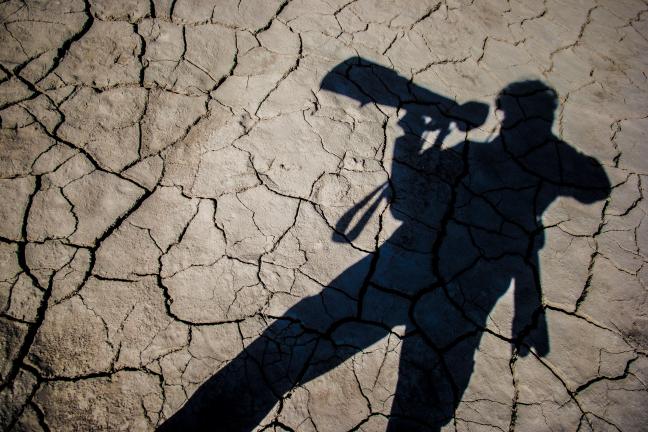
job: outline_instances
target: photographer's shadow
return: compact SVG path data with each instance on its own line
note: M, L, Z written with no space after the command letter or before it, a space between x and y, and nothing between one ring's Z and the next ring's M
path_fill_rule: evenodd
M492 331L491 314L498 299L514 285L514 316L510 331L499 335L520 355L527 355L532 348L539 357L550 351L542 300L538 252L544 243L543 212L560 196L572 197L585 204L605 199L611 188L601 164L555 137L551 131L558 102L554 90L537 80L512 83L499 93L496 104L504 116L499 136L487 143L464 141L450 146L444 142L452 126L464 131L482 125L489 109L483 103L471 102L461 105L409 82L390 69L359 58L351 58L330 71L322 81L322 89L344 95L362 103L375 103L397 107L405 113L398 122L405 134L395 141L389 185L379 188L339 219L333 241L351 241L360 233L382 199L389 199L391 214L403 223L377 251L347 269L319 294L300 301L265 330L254 342L200 387L184 406L161 426L160 430L250 431L254 429L286 393L333 368L387 335L396 326L405 326L396 390L389 420L388 431L436 431L451 420L473 373L475 352L485 331ZM429 146L422 137L427 130L436 132L436 141Z

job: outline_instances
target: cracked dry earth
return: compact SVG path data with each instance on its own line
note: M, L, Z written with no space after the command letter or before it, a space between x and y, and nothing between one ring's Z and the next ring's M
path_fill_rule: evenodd
M341 431L427 430L640 431L648 426L647 207L643 188L648 172L648 2L637 0L427 0L215 0L15 1L0 2L0 423L3 430L153 430L173 418L193 420L213 430ZM517 176L498 167L524 167L537 148L557 143L583 159L610 184L593 195L557 192L538 209L538 197L567 177L564 159L543 155L533 163L559 172L554 177L526 168L524 184L506 183ZM362 106L350 91L324 89L321 82L349 58L363 57L366 70L391 70L409 84L387 90L395 102L385 104L350 67L337 78L369 98ZM536 112L524 101L540 92L509 92L506 116L496 115L495 101L502 88L522 79L541 81L558 93L556 113ZM228 393L206 401L231 406L230 419L211 418L198 408L183 418L173 415L209 394L212 379L224 379ZM358 236L340 228L339 221L384 183L388 192L366 216ZM396 147L405 133L428 154L446 155L434 170L402 156ZM451 113L452 101L488 103L489 114L472 129ZM534 141L531 122L545 123L544 141L524 153L506 148L506 131L527 130L521 141ZM255 403L255 394L270 405L254 412L254 425L234 430L238 400ZM441 150L434 143L435 128L406 127L411 112L450 125ZM310 316L290 315L310 303L328 326L309 325ZM260 340L277 351L293 360L258 358ZM511 250L496 250L513 228L524 241ZM415 87L441 96L445 102L424 102L411 93ZM533 226L517 219L511 205L529 209ZM480 189L480 180L499 172L497 189ZM328 343L328 366L308 372ZM404 172L425 177L427 190L403 179ZM422 289L411 287L428 268L432 267ZM524 273L537 282L523 297ZM232 375L233 365L246 362L247 374ZM356 324L359 336L335 330ZM569 186L594 193L596 184ZM475 148L492 149L492 160L478 152ZM515 325L525 307L528 317Z

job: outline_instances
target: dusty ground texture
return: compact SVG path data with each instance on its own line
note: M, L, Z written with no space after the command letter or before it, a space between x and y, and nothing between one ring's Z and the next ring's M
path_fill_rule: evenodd
M332 329L308 325L286 311L325 290L347 296L339 303L322 301L333 324L342 303L361 304L339 320L372 325L381 331L370 343L345 340L348 349L322 373L297 375L258 422L258 429L303 431L386 430L391 416L415 422L399 430L638 431L648 425L647 202L643 197L648 165L648 3L640 0L410 1L366 0L214 0L1 1L0 5L0 430L152 430L167 421L211 377L283 321L303 328L299 334L339 344ZM478 188L478 179L498 162L467 168L472 153L459 154L460 173L436 176L451 191L438 202L443 214L431 222L415 209L407 215L383 199L358 236L348 236L335 226L343 215L385 181L395 205L409 184L395 180L395 170L421 172L415 161L399 160L393 146L404 132L404 102L359 105L353 97L319 88L324 77L340 63L356 55L389 68L418 86L457 102L479 100L491 106L486 122L466 135L456 124L442 145L447 149L463 141L495 142L502 126L493 102L502 88L519 79L541 80L559 94L559 107L547 121L555 136L602 165L611 189L592 199L557 194L544 208L531 210L535 229L507 219L507 198ZM428 397L395 391L416 363L437 364L435 379L447 383L446 409L434 420L416 416L431 407L406 408ZM515 286L523 277L505 273L512 267L530 269L542 287L530 321L515 330ZM461 289L484 280L474 268L486 264L487 274L504 273L504 287L485 307ZM480 246L482 233L502 234L507 222L522 228L528 241L522 251L493 252L493 239ZM435 279L422 288L409 289L407 272L397 266L418 259L432 262ZM462 210L481 200L485 219L502 220L498 227L481 227L462 217ZM350 268L361 273L356 289L334 285ZM456 308L439 319L417 312L442 303ZM517 203L536 202L505 181L497 191L515 190ZM400 301L408 304L408 319L391 321ZM421 251L410 245L429 232L431 249ZM400 225L415 230L407 241L394 235ZM520 101L520 125L535 118ZM240 380L241 394L265 384ZM535 189L556 181L536 175ZM460 247L442 249L454 234ZM547 169L561 163L547 156Z

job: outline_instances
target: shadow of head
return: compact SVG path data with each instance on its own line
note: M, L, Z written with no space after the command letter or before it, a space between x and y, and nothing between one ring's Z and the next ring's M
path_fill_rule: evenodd
M523 120L535 119L539 119L543 120L551 126L554 120L554 113L558 106L558 96L555 90L539 80L525 80L511 83L501 90L496 99L495 103L503 128L508 128L513 126Z

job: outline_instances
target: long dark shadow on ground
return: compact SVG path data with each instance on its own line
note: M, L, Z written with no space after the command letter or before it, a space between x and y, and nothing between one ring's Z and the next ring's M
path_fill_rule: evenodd
M545 355L550 348L543 308L538 253L546 238L541 215L559 196L568 196L586 204L607 198L610 184L601 164L557 138L551 131L558 102L555 91L538 80L510 83L498 96L495 104L504 114L500 134L490 142L445 142L452 124L464 131L483 124L489 107L477 101L461 105L416 85L390 69L359 58L351 58L331 70L322 81L322 89L343 95L363 104L374 103L397 107L404 113L398 124L406 132L396 140L389 184L377 190L339 219L333 241L351 241L361 232L381 198L390 200L390 213L403 223L377 251L347 269L319 294L301 300L234 359L200 387L182 409L161 426L159 431L188 430L246 431L254 429L280 399L291 389L318 377L387 335L395 326L404 325L397 387L389 421L388 431L436 431L451 420L473 373L475 352L488 325L489 316L499 298L514 285L514 316L510 334L501 335L519 355L527 355L532 348L537 356ZM436 133L435 142L426 144L422 137L427 130Z

